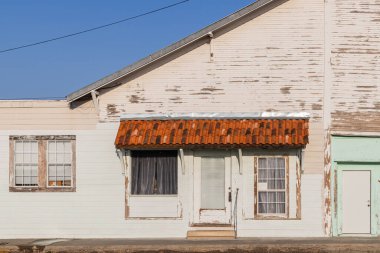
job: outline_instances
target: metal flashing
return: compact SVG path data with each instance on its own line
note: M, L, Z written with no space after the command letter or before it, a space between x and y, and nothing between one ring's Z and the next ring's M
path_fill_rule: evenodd
M188 119L310 119L310 114L306 112L239 112L241 113L223 112L214 113L212 112L195 112L193 113L170 113L166 114L158 113L145 113L137 114L139 113L131 114L122 114L120 118L121 121L126 120L168 120L179 119L183 120Z

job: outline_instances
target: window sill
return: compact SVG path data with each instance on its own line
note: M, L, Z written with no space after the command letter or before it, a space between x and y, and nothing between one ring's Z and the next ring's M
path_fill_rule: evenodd
M284 216L271 216L267 215L269 216L263 215L257 215L252 219L255 220L301 220L301 218L291 218Z
M41 188L43 187L9 187L9 192L76 192L76 188L74 187L61 188L57 187Z

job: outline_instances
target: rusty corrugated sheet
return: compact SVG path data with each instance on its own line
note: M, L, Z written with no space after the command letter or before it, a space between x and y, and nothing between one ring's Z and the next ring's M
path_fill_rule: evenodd
M294 147L305 146L308 142L308 119L200 119L194 119L192 120L127 120L121 121L117 136L115 142L116 148L169 148L193 146L200 147L236 147L289 146Z

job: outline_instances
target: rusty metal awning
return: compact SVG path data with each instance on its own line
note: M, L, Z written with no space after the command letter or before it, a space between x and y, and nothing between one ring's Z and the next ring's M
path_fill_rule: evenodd
M227 148L238 147L264 147L268 146L279 147L304 147L308 142L308 118L294 119L208 119L200 119L196 118L194 119L124 119L121 121L115 142L117 148L135 149L148 148L170 148L203 147Z

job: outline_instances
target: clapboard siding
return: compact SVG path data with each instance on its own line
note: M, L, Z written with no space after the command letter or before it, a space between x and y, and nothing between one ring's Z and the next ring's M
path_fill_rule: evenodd
M34 129L39 130L50 130L59 129L63 130L70 129L94 129L98 120L98 116L91 100L73 109L71 109L67 102L63 100L59 101L41 101L0 101L0 130L15 129L26 130L30 130Z
M369 132L378 132L380 129L380 31L380 2L377 0L333 0L331 13L332 17L331 30L331 66L332 72L331 89L332 109L331 107L332 127L333 130Z

